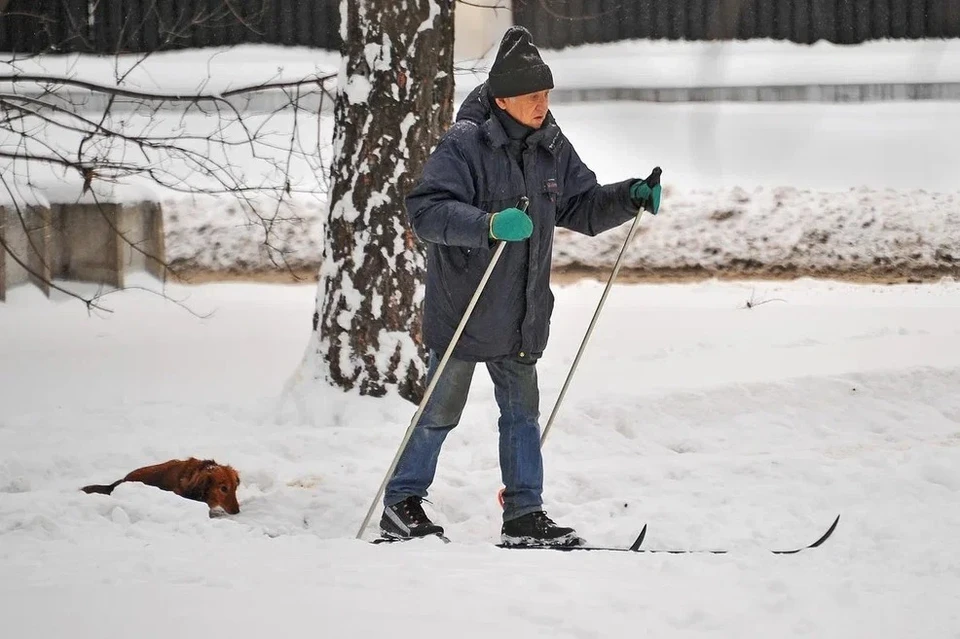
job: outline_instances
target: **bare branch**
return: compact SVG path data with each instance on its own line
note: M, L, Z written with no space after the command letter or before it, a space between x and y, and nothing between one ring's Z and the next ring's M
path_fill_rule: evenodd
M284 225L297 222L296 213L287 213L292 201L307 195L320 196L329 186L323 153L327 142L320 138L322 112L328 98L335 99L327 85L337 74L315 74L295 79L279 78L215 92L202 87L190 92L153 92L129 85L135 71L144 67L153 53L119 56L147 20L162 20L158 50L185 43L196 28L240 23L254 32L258 27L243 16L248 7L237 0L216 0L196 9L177 6L175 15L158 15L156 3L145 8L140 18L114 26L116 56L111 66L113 78L101 81L87 79L70 67L61 75L49 75L19 63L37 54L13 55L0 79L6 90L0 94L0 173L14 203L49 197L43 193L52 176L61 185L61 172L69 177L68 185L76 184L78 197L93 198L114 236L139 255L177 275L162 255L152 255L108 215L100 183L125 186L133 176L154 184L164 193L234 198L262 232L262 244L272 265L294 271L276 238L289 231ZM55 49L53 21L38 7L27 13ZM78 43L89 32L78 14L61 16L77 24L59 25ZM273 95L255 98L272 104L268 112L244 110L244 99L269 93ZM68 47L104 51L103 41ZM305 134L306 124L317 127L317 140ZM85 300L91 309L100 295ZM42 281L43 273L30 273ZM309 110L310 119L299 116Z
M752 291L750 299L746 301L744 306L741 308L749 309L769 303L774 302L786 302L786 300L778 298L763 299L759 301L755 299L755 291Z
M506 10L507 7L499 1L493 5L485 4L481 4L476 2L472 2L468 0L455 0L460 4L477 8L496 10Z

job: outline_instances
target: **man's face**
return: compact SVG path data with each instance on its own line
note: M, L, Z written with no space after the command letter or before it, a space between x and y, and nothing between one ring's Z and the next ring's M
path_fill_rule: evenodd
M549 107L549 89L536 92L508 98L495 98L496 104L519 122L534 129L538 129L543 123Z

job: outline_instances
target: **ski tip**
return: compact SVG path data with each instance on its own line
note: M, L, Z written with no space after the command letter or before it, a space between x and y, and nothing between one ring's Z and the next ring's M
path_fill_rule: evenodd
M629 548L630 551L637 552L640 548L644 540L647 530L647 526L645 523L644 525L635 541L631 545Z
M828 529L822 536L812 543L806 546L789 550L783 550L773 551L774 553L783 555L796 554L802 551L816 548L823 544L826 540L830 538L836 529L839 523L840 515L838 514Z
M808 546L808 548L815 548L819 546L827 540L833 533L837 527L840 519L840 515L838 514L833 522L826 532L817 540L815 542Z

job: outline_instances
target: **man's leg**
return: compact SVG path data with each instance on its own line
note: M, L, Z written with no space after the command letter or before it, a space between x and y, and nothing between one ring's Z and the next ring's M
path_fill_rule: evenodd
M475 364L458 360L451 357L448 362L413 432L392 476L386 487L384 495L384 506L391 506L399 503L412 496L426 498L428 488L433 482L442 445L448 433L458 424L467 399ZM441 358L440 354L431 351L428 368L428 383L435 373Z
M503 520L508 521L542 509L543 469L540 445L539 408L539 393L536 364L521 363L512 359L488 363L487 367L495 387L495 396L500 409L499 430L499 451L502 480L505 487Z

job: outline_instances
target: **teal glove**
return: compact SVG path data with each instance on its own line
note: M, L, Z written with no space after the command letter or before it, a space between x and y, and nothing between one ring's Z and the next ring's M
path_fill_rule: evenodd
M657 166L646 179L635 182L630 189L630 196L635 206L640 207L654 215L658 213L661 197L661 188L660 181L661 169Z
M530 217L523 211L516 207L512 207L493 214L490 221L490 237L497 240L512 241L520 241L528 238L533 232L533 223Z

